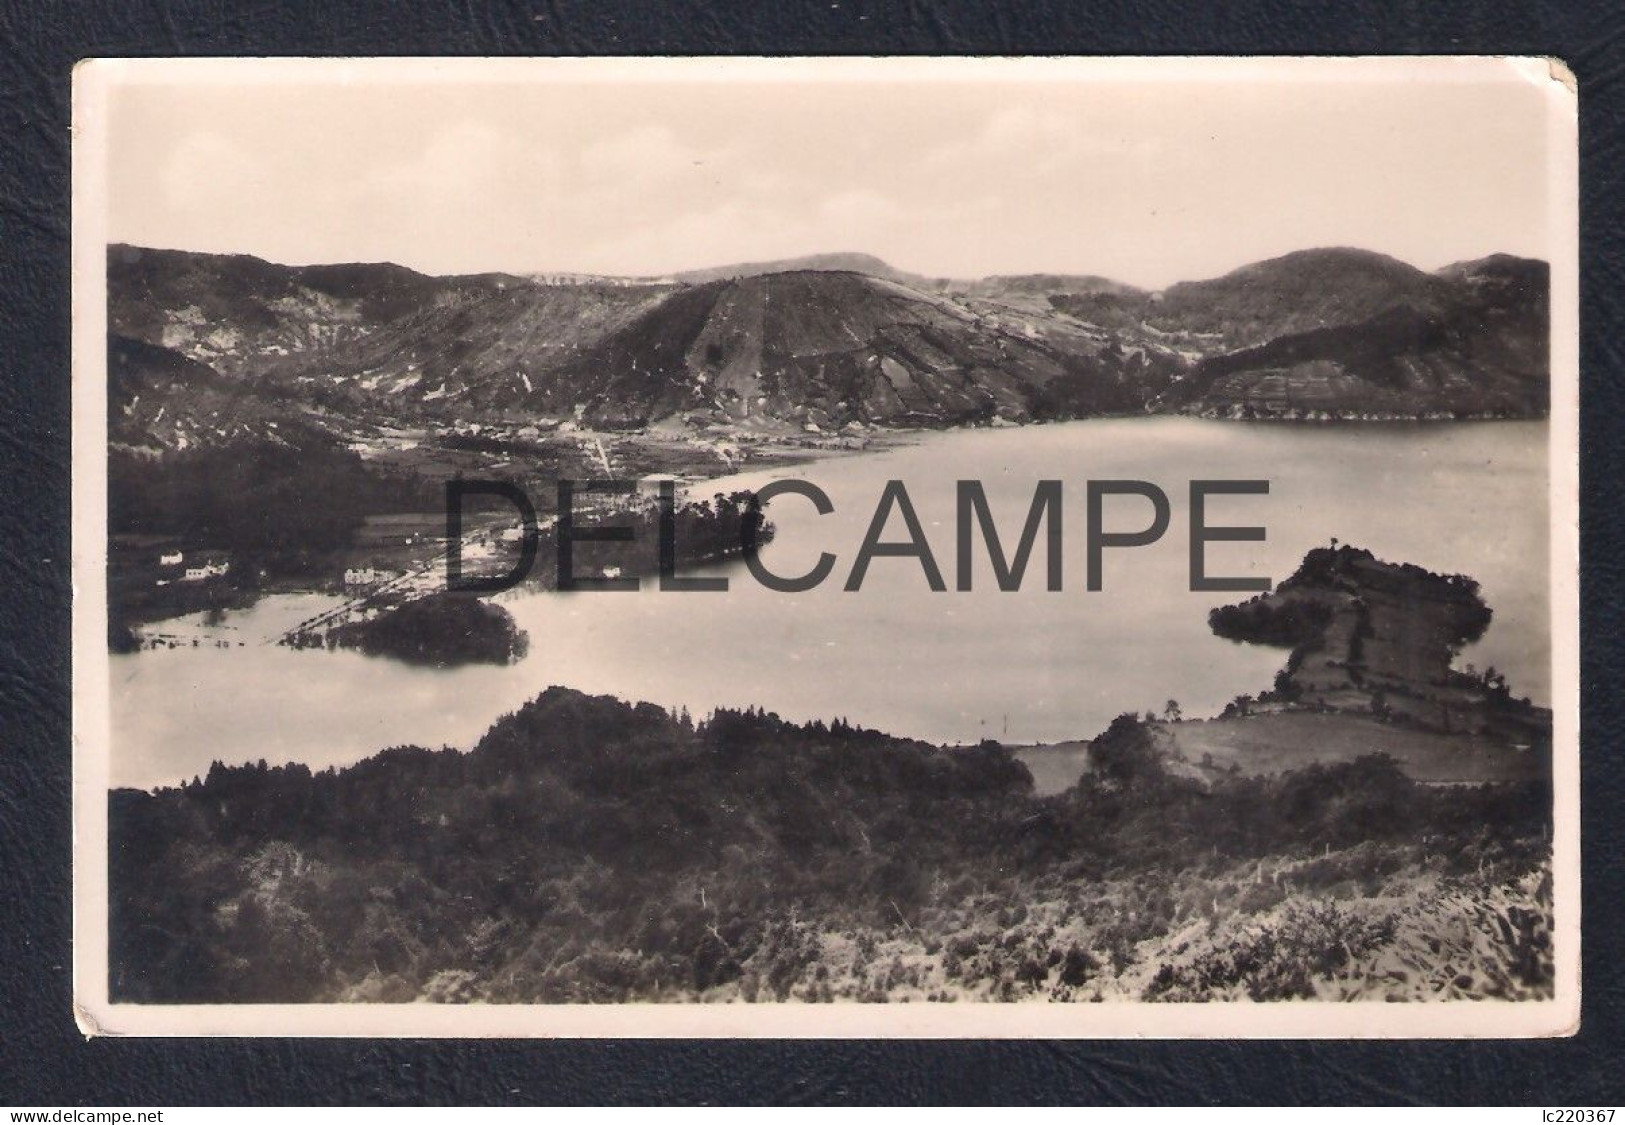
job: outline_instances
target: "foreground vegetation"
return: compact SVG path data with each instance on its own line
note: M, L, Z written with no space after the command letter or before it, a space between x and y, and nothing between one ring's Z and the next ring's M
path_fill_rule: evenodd
M1148 723L1124 716L1089 746L1090 773L1060 796L1035 798L1027 769L996 744L947 750L848 726L787 723L768 713L720 711L705 721L555 688L496 724L470 754L400 747L343 770L220 766L181 789L111 795L111 991L118 1001L217 1001L1018 1000L1415 999L1549 996L1552 990L1549 787L1539 782L1445 789L1420 786L1380 755L1268 777L1191 778L1168 768Z

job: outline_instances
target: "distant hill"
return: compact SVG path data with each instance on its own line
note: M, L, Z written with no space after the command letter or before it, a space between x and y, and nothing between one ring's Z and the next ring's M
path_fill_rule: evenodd
M1266 417L1301 414L1413 416L1440 413L1525 417L1545 414L1549 396L1549 270L1545 263L1501 255L1428 274L1384 256L1351 250L1316 250L1294 254L1241 269L1216 280L1176 286L1167 291L1149 323L1183 333L1213 333L1226 344L1198 361L1192 374L1170 397L1170 406L1208 413Z
M1441 312L1450 295L1441 279L1386 255L1346 247L1300 251L1243 267L1215 279L1178 283L1162 293L1153 315L1154 323L1176 331L1221 333L1231 348L1253 346L1287 334L1367 321L1396 308L1409 308L1426 315Z
M1101 276L1043 273L996 275L973 279L933 277L899 269L871 254L848 252L821 254L684 271L672 275L674 280L690 284L755 277L779 273L828 272L855 273L897 282L925 292L987 298L1032 295L1109 293L1143 295L1145 291Z
M176 350L119 335L108 336L108 436L113 447L159 453L222 445L245 439L262 439L285 445L301 444L316 438L316 432L301 413L288 410L287 405L261 395Z
M1080 335L1021 331L983 319L956 303L865 274L827 270L767 274L694 286L640 313L624 327L573 353L562 366L548 404L554 410L571 400L588 403L589 413L639 425L675 414L692 413L739 422L789 422L833 429L852 422L889 425L935 425L988 420L1118 412L1138 408L1143 398L1134 380L1139 368Z
M408 323L432 309L496 296L526 281L505 275L435 278L390 263L305 266L281 266L247 255L217 255L112 245L108 253L109 326L112 333L172 349L227 374L255 376L287 359L314 364L344 345Z
M254 258L113 246L108 250L109 326L124 356L137 346L157 348L222 376L209 393L234 389L259 401L230 408L287 420L320 411L332 427L422 422L556 423L571 419L602 427L731 425L786 430L879 426L921 427L1158 411L1251 416L1448 414L1539 416L1547 406L1547 266L1502 255L1426 273L1376 253L1345 249L1306 250L1155 294L1089 275L1032 274L957 281L908 275L867 254L834 254L692 271L667 280L489 274L436 278L388 263L288 267ZM185 425L189 412L176 402L166 413L132 411L120 439L158 450L209 437L210 425Z
M893 267L881 259L870 254L847 252L817 254L785 259L742 263L680 272L674 275L677 281L692 284L721 280L757 277L770 274L800 272L851 272L897 281L919 280L919 275L908 274Z

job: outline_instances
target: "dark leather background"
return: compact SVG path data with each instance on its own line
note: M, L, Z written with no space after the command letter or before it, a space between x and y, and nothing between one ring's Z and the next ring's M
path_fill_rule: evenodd
M0 503L0 1104L69 1106L258 1102L1288 1102L1519 1102L1551 1106L1625 1101L1622 1026L1625 899L1620 681L1625 669L1620 633L1621 385L1621 150L1625 143L1625 17L1614 5L1567 3L1226 2L960 3L787 0L759 3L500 0L182 0L95 0L85 3L0 0ZM1583 351L1585 1000L1581 1035L1565 1041L1449 1043L919 1043L159 1041L82 1040L70 1018L69 531L69 68L82 56L251 54L536 54L1231 53L1503 53L1560 55L1577 71L1582 87L1584 333Z

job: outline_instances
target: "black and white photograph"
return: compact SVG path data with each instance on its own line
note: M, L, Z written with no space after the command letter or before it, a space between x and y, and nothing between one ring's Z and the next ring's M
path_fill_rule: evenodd
M77 1018L86 1034L571 1036L1250 1037L1572 1035L1579 1014L1577 95L1560 62L1484 59L152 59L85 62L74 74L74 968Z

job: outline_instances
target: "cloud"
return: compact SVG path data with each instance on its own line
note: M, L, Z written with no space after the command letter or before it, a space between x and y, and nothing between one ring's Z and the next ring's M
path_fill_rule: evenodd
M833 225L869 230L909 219L909 210L891 198L871 189L855 189L841 192L826 198L818 208L820 218Z
M1343 85L1039 83L815 87L793 84L514 84L483 86L314 84L301 90L224 84L204 97L192 86L130 88L115 99L109 224L114 237L137 243L253 253L287 262L392 259L431 272L570 269L638 273L837 249L867 251L932 276L1049 270L1098 271L1147 285L1214 273L1297 246L1354 242L1426 264L1502 250L1544 253L1544 164L1534 158L1546 117L1525 85L1394 89Z
M1021 180L1063 172L1074 174L1086 173L1091 165L1129 163L1141 168L1164 151L1157 138L1136 133L1125 121L1102 122L1097 115L1065 114L1028 104L1019 104L991 112L980 127L925 154L925 164L937 171L997 170L1006 178Z
M266 163L245 145L221 133L201 130L189 132L179 138L160 172L159 180L167 208L178 214L212 206L223 200L240 200L266 185L270 179Z
M579 165L583 175L590 181L617 183L640 179L657 179L687 173L694 168L702 166L715 155L681 143L672 129L665 126L646 125L589 145L580 154Z

